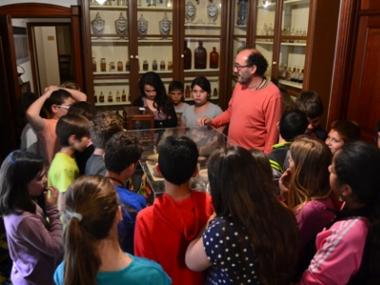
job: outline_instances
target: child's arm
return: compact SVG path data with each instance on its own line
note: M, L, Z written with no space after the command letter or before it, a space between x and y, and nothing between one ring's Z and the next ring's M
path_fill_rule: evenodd
M35 216L31 216L25 219L21 222L19 226L18 231L23 238L33 247L39 250L45 254L49 256L56 257L61 255L63 251L62 230L62 225L59 218L59 211L55 205L57 200L57 196L58 194L56 189L52 188L50 190L50 197L45 192L45 197L46 211L49 218L49 224L47 228L40 218Z
M46 100L50 97L51 93L58 89L54 86L50 86L45 89L45 93L38 98L37 100L32 103L28 109L27 108L26 115L27 119L32 126L35 131L38 131L44 128L45 124L45 119L44 119L40 116L40 112Z
M188 268L194 271L203 271L209 267L211 266L210 260L209 260L204 247L203 238L202 236L204 232L208 227L209 224L211 220L215 218L215 213L213 213L209 218L206 224L204 229L199 233L198 237L191 242L188 246L185 257L185 262Z

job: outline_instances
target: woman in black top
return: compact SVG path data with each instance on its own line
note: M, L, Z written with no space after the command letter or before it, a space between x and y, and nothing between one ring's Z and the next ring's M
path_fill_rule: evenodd
M140 77L139 85L140 95L133 103L134 106L138 106L148 108L153 112L154 116L155 124L155 128L177 127L177 118L174 107L168 97L164 86L162 81L160 77L157 73L153 72L147 72Z

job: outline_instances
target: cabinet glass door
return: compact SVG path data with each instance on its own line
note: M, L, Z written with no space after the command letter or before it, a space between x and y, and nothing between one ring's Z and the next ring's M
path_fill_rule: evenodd
M137 3L137 30L139 73L142 74L149 71L153 71L159 74L166 86L172 80L173 68L173 5L171 0L139 0Z
M128 35L128 4L127 0L119 0L107 1L101 5L95 0L89 1L90 13L91 41L94 86L94 99L96 106L123 105L129 104L129 73L128 46L129 42Z
M192 100L190 88L191 82L196 76L204 75L210 81L211 87L211 99L215 100L219 99L219 94L220 88L219 84L220 74L221 50L221 38L222 31L221 20L223 5L221 0L186 0L184 3L185 14L184 25L185 48L184 53L184 68L185 100Z
M303 85L304 71L305 58L307 38L310 0L284 0L283 5L281 29L281 35L280 40L281 44L279 66L279 83L283 85L292 87L298 89L302 89Z
M268 62L268 68L265 75L269 78L271 77L272 67L273 48L275 35L275 20L277 4L277 0L257 0L256 34L255 45L256 49L260 51L267 60Z
M234 66L236 54L243 49L247 47L248 24L249 18L249 9L250 11L249 2L251 1L245 0L235 0L234 8L235 7L233 18L233 27L234 25L233 34L233 47L232 66ZM236 73L235 75L232 69L231 73L233 74L232 79L232 85L234 86L236 83Z

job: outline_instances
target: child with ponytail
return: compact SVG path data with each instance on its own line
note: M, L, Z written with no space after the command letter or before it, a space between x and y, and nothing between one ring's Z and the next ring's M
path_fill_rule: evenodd
M65 250L64 261L58 267L53 278L57 285L77 285L82 284L91 285L114 284L152 284L159 285L172 283L167 275L157 263L133 256L122 251L119 245L117 227L122 218L122 212L118 201L117 194L109 178L97 176L83 176L75 181L68 190L65 197L65 208L63 214L66 225L64 235L64 244Z

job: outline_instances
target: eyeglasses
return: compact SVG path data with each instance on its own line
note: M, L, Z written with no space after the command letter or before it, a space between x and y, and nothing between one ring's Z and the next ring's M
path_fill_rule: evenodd
M234 69L235 67L238 71L239 70L243 68L253 67L251 66L253 65L241 65L237 63L235 63L234 65Z
M69 110L71 106L69 105L59 105L56 107L62 108L68 110Z

